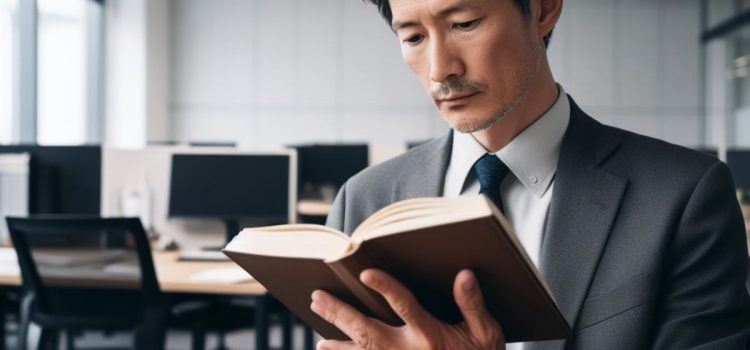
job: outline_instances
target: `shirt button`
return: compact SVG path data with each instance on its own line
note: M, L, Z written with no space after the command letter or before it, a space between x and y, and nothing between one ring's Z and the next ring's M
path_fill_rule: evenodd
M529 180L532 184L536 184L538 182L538 178L536 176L532 175L533 176L530 176Z

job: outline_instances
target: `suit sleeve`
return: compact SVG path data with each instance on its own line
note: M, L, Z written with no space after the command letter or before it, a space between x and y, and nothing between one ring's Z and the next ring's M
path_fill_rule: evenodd
M748 342L748 331L750 327L748 296L745 284L748 266L748 254L743 220L735 195L732 178L725 164L718 161L701 178L690 197L674 232L665 261L665 278L662 285L663 294L657 316L659 321L655 330L653 349L745 349Z
M327 217L326 226L336 229L340 231L344 232L346 192L346 188L347 184L345 183L341 188L336 196L330 211Z

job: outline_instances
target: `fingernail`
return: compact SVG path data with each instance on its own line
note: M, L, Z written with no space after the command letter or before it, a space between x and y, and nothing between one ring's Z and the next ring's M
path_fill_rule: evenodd
M375 282L375 280L370 273L366 273L366 271L363 271L360 275L360 281L365 284L368 285L373 285Z
M468 280L467 278L462 285L464 292L470 292L475 288L476 282L475 278L474 277L470 272Z
M330 350L330 348L326 346L325 341L326 340L322 340L318 342L316 347L317 349L318 350Z
M310 303L310 309L317 314L321 309L321 305L314 301Z
M326 304L325 298L320 290L317 290L313 292L311 296L312 301L316 302L317 303L321 306L325 306Z
M384 281L383 276L381 276L377 270L373 269L367 269L360 274L360 281L361 281L370 288L379 289L383 286Z

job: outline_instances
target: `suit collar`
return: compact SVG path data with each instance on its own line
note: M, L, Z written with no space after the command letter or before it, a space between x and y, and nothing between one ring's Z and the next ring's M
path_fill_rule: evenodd
M588 290L628 184L627 180L600 167L619 147L621 140L613 133L584 113L571 99L571 121L563 141L552 200L542 246L540 269L562 312L570 326L574 329L581 306ZM534 344L529 349L561 349L566 342L557 341Z
M517 181L538 198L542 197L550 188L557 166L562 139L569 123L570 113L570 102L562 87L559 87L559 96L555 103L540 117L514 138L500 150L494 153L511 171ZM470 133L454 133L451 156L446 175L444 196L459 196L475 179L472 169L477 160L489 152Z

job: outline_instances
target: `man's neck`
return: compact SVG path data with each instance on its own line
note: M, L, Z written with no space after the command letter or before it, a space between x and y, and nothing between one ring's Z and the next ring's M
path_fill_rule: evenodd
M545 114L554 104L558 100L559 90L550 72L547 79L541 79L544 81L528 90L520 103L515 107L513 111L500 121L487 129L472 133L473 137L490 153L494 153L500 150L528 127Z

